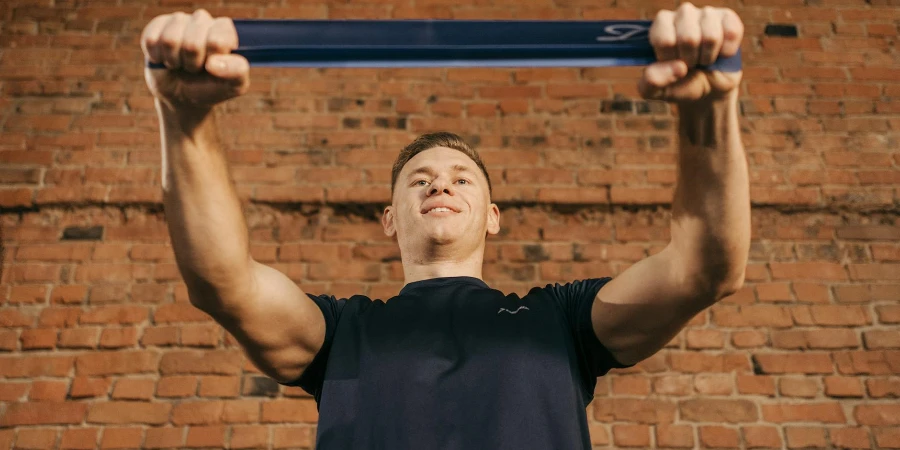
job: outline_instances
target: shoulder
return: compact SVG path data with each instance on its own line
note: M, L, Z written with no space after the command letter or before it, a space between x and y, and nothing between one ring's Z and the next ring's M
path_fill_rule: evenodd
M548 296L559 298L566 298L575 296L592 295L596 295L605 284L611 280L610 276L602 278L593 278L570 281L563 283L558 282L540 287L535 287L530 290L526 296Z

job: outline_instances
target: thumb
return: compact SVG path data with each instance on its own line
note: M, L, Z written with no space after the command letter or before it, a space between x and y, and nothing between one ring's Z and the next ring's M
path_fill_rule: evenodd
M205 70L215 77L231 81L240 82L249 75L249 62L243 56L235 54L215 54L208 57L205 64Z
M687 75L688 71L687 65L682 60L671 60L667 61L654 63L646 67L638 86L639 91L642 97L649 99L654 99L664 97L666 88Z

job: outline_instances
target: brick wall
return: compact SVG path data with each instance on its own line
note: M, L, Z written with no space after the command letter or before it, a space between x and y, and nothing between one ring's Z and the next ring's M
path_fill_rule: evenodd
M193 5L187 2L9 0L0 4L0 221L5 248L0 293L0 448L312 447L317 416L314 401L299 390L282 388L258 374L224 330L190 305L174 264L160 203L159 144L155 114L142 77L138 33L153 15L200 6L235 17L376 18L535 18L558 19L652 18L656 8L675 7L675 1L549 0L474 2L415 0L316 3L310 0ZM739 11L747 26L741 123L752 175L753 241L745 288L700 316L663 351L634 368L601 378L588 415L596 448L900 448L900 143L900 84L897 80L899 7L897 0L749 0L723 2ZM667 105L634 100L638 68L562 69L254 70L251 93L222 107L219 123L251 230L254 257L284 271L309 291L389 297L402 283L397 248L381 234L377 217L389 194L389 166L399 148L420 133L441 128L462 133L479 147L489 167L503 214L503 232L489 240L484 277L500 290L520 292L536 284L615 274L666 245L675 156L674 116Z

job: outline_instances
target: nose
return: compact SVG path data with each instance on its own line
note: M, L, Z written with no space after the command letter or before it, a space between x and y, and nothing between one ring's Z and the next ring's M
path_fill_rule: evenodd
M448 195L452 195L451 184L447 182L445 178L439 177L434 180L428 190L428 196L432 196L442 192L443 193Z

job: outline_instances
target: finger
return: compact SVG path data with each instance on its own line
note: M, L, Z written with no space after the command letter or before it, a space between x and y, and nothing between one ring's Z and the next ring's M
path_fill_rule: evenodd
M216 77L231 81L235 83L240 84L249 79L249 62L243 56L235 54L212 54L207 57L205 67L206 71Z
M172 18L172 15L160 15L151 20L144 29L141 38L141 47L146 59L152 63L160 63L162 60L162 53L159 47L159 41L162 31Z
M680 6L676 12L675 23L676 37L678 52L678 58L685 62L688 66L692 68L696 66L698 59L699 47L701 38L700 21L700 11L690 3L685 3Z
M710 7L703 7L701 14L701 19L700 23L701 31L701 41L698 59L698 63L702 65L711 65L718 57L723 41L723 22L722 13L714 8Z
M656 17L651 26L649 33L649 40L654 49L657 61L666 61L676 59L678 55L675 28L674 24L675 12L667 10L662 10L657 13Z
M682 78L688 73L688 67L682 60L673 60L671 61L659 62L651 64L645 68L643 76L639 82L638 89L642 97L650 99L661 98L665 97L668 88Z
M734 56L738 51L741 45L744 33L744 26L739 16L732 9L726 9L722 20L723 34L723 43L720 52L721 56L726 57Z
M181 67L180 52L184 31L188 23L190 16L184 13L174 13L172 19L166 26L161 34L160 41L162 48L162 59L168 69L175 69Z
M236 29L233 22L230 18L222 18L215 19L209 30L206 40L208 55L215 54L226 54L238 48L238 37Z
M181 59L183 68L187 71L192 72L198 72L203 68L206 56L206 40L209 30L213 24L213 20L209 13L201 9L194 13L189 25L185 29L181 46Z

